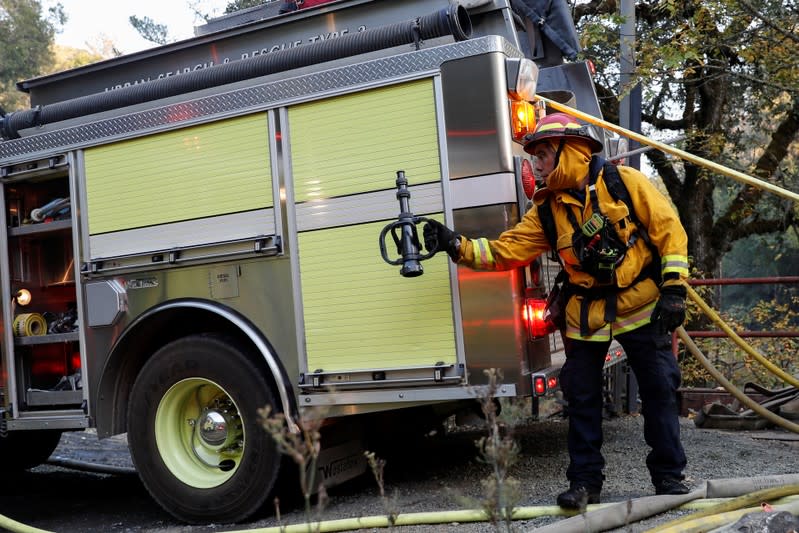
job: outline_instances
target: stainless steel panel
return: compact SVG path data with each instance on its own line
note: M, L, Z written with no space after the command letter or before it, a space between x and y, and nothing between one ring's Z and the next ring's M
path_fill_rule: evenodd
M441 76L445 106L445 119L450 175L451 179L513 171L513 144L510 133L510 115L505 68L505 56L500 53L488 53L447 62L441 66Z
M110 357L110 351L137 321L151 314L153 308L165 303L169 309L196 308L217 316L249 335L254 344L261 349L267 363L275 370L275 364L281 364L288 376L299 376L294 311L294 300L290 281L289 261L281 256L227 263L229 267L237 269L239 296L219 299L213 298L210 277L226 264L205 265L122 275L114 278L127 289L127 309L112 328L86 328L85 350L88 355L85 378L91 391L99 433L106 434L114 407L110 399L117 384L112 378L100 388L100 378L104 372L114 373L123 362ZM279 394L282 401L291 403L286 394L292 392L280 383ZM138 335L144 335L147 329L138 331ZM103 402L97 399L106 394Z
M464 339L470 383L486 384L488 380L482 371L491 368L503 368L505 383L522 383L527 365L526 359L527 335L521 316L524 280L521 269L502 272L484 272L472 270L467 267L458 267ZM503 231L520 220L516 204L503 204L455 211L455 228L465 236L495 238Z

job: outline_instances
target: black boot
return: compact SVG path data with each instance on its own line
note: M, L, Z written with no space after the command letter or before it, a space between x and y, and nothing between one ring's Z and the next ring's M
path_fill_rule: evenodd
M572 484L568 490L558 495L557 500L557 504L564 509L583 509L588 504L593 504L600 503L600 489L593 488L582 485Z
M656 491L656 495L678 495L687 494L691 491L680 479L668 477L670 478L664 478L653 482Z

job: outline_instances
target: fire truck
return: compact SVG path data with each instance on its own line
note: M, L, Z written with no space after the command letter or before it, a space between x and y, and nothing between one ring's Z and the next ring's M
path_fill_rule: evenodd
M264 406L284 415L289 429L298 432L303 416L323 416L330 433L318 465L322 483L334 484L362 472L365 461L357 444L374 433L418 431L473 407L489 385L485 369L500 369L502 377L493 394L498 398L536 398L557 388L557 365L549 336L541 335L530 303L546 293L546 272L541 262L510 272L478 272L456 266L443 256L422 263L423 275L403 276L381 257L381 233L398 218L397 175L406 177L413 215L439 219L466 235L493 237L514 225L527 207L532 168L520 142L543 110L530 103L536 91L600 117L589 63L570 60L568 24L528 0L339 0L282 13L278 1L208 21L189 39L17 83L30 96L31 108L3 115L0 121L0 256L2 375L0 383L0 448L18 470L45 463L64 432L94 428L100 439L126 433L135 468L154 499L177 518L190 523L239 521L253 515L276 489L283 460L257 413Z

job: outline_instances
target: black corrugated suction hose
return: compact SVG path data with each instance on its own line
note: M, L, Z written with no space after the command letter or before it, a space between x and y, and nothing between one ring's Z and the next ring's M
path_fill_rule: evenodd
M11 113L0 119L0 138L5 139L19 138L19 131L32 127L186 93L351 56L439 37L451 35L458 41L470 38L472 28L469 16L463 6L452 4L447 8L423 17L399 23L379 27L299 47L282 50L192 72L184 75L157 80L116 90L85 96L32 109Z

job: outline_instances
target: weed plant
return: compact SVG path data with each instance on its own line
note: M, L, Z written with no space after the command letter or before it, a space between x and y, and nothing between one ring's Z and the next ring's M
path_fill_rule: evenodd
M510 475L510 470L518 461L520 448L512 435L511 426L523 417L517 405L508 402L501 404L495 397L502 376L501 370L491 368L484 371L489 380L484 394L480 398L481 411L485 420L486 435L476 441L480 460L489 466L489 473L481 482L483 497L478 499L461 496L456 497L464 506L481 508L496 531L515 532L512 522L514 509L521 499L520 482Z
M271 407L267 406L258 411L263 427L274 439L280 452L292 459L298 468L298 477L300 489L303 497L306 522L309 526L308 532L320 531L320 523L323 511L328 501L328 497L324 484L317 481L317 464L321 448L321 433L320 429L324 420L324 416L300 416L298 423L300 432L293 432L289 429L284 413L271 413ZM276 517L280 522L279 500L275 499ZM317 506L312 506L311 500L315 491L317 494ZM313 530L311 524L316 524Z

